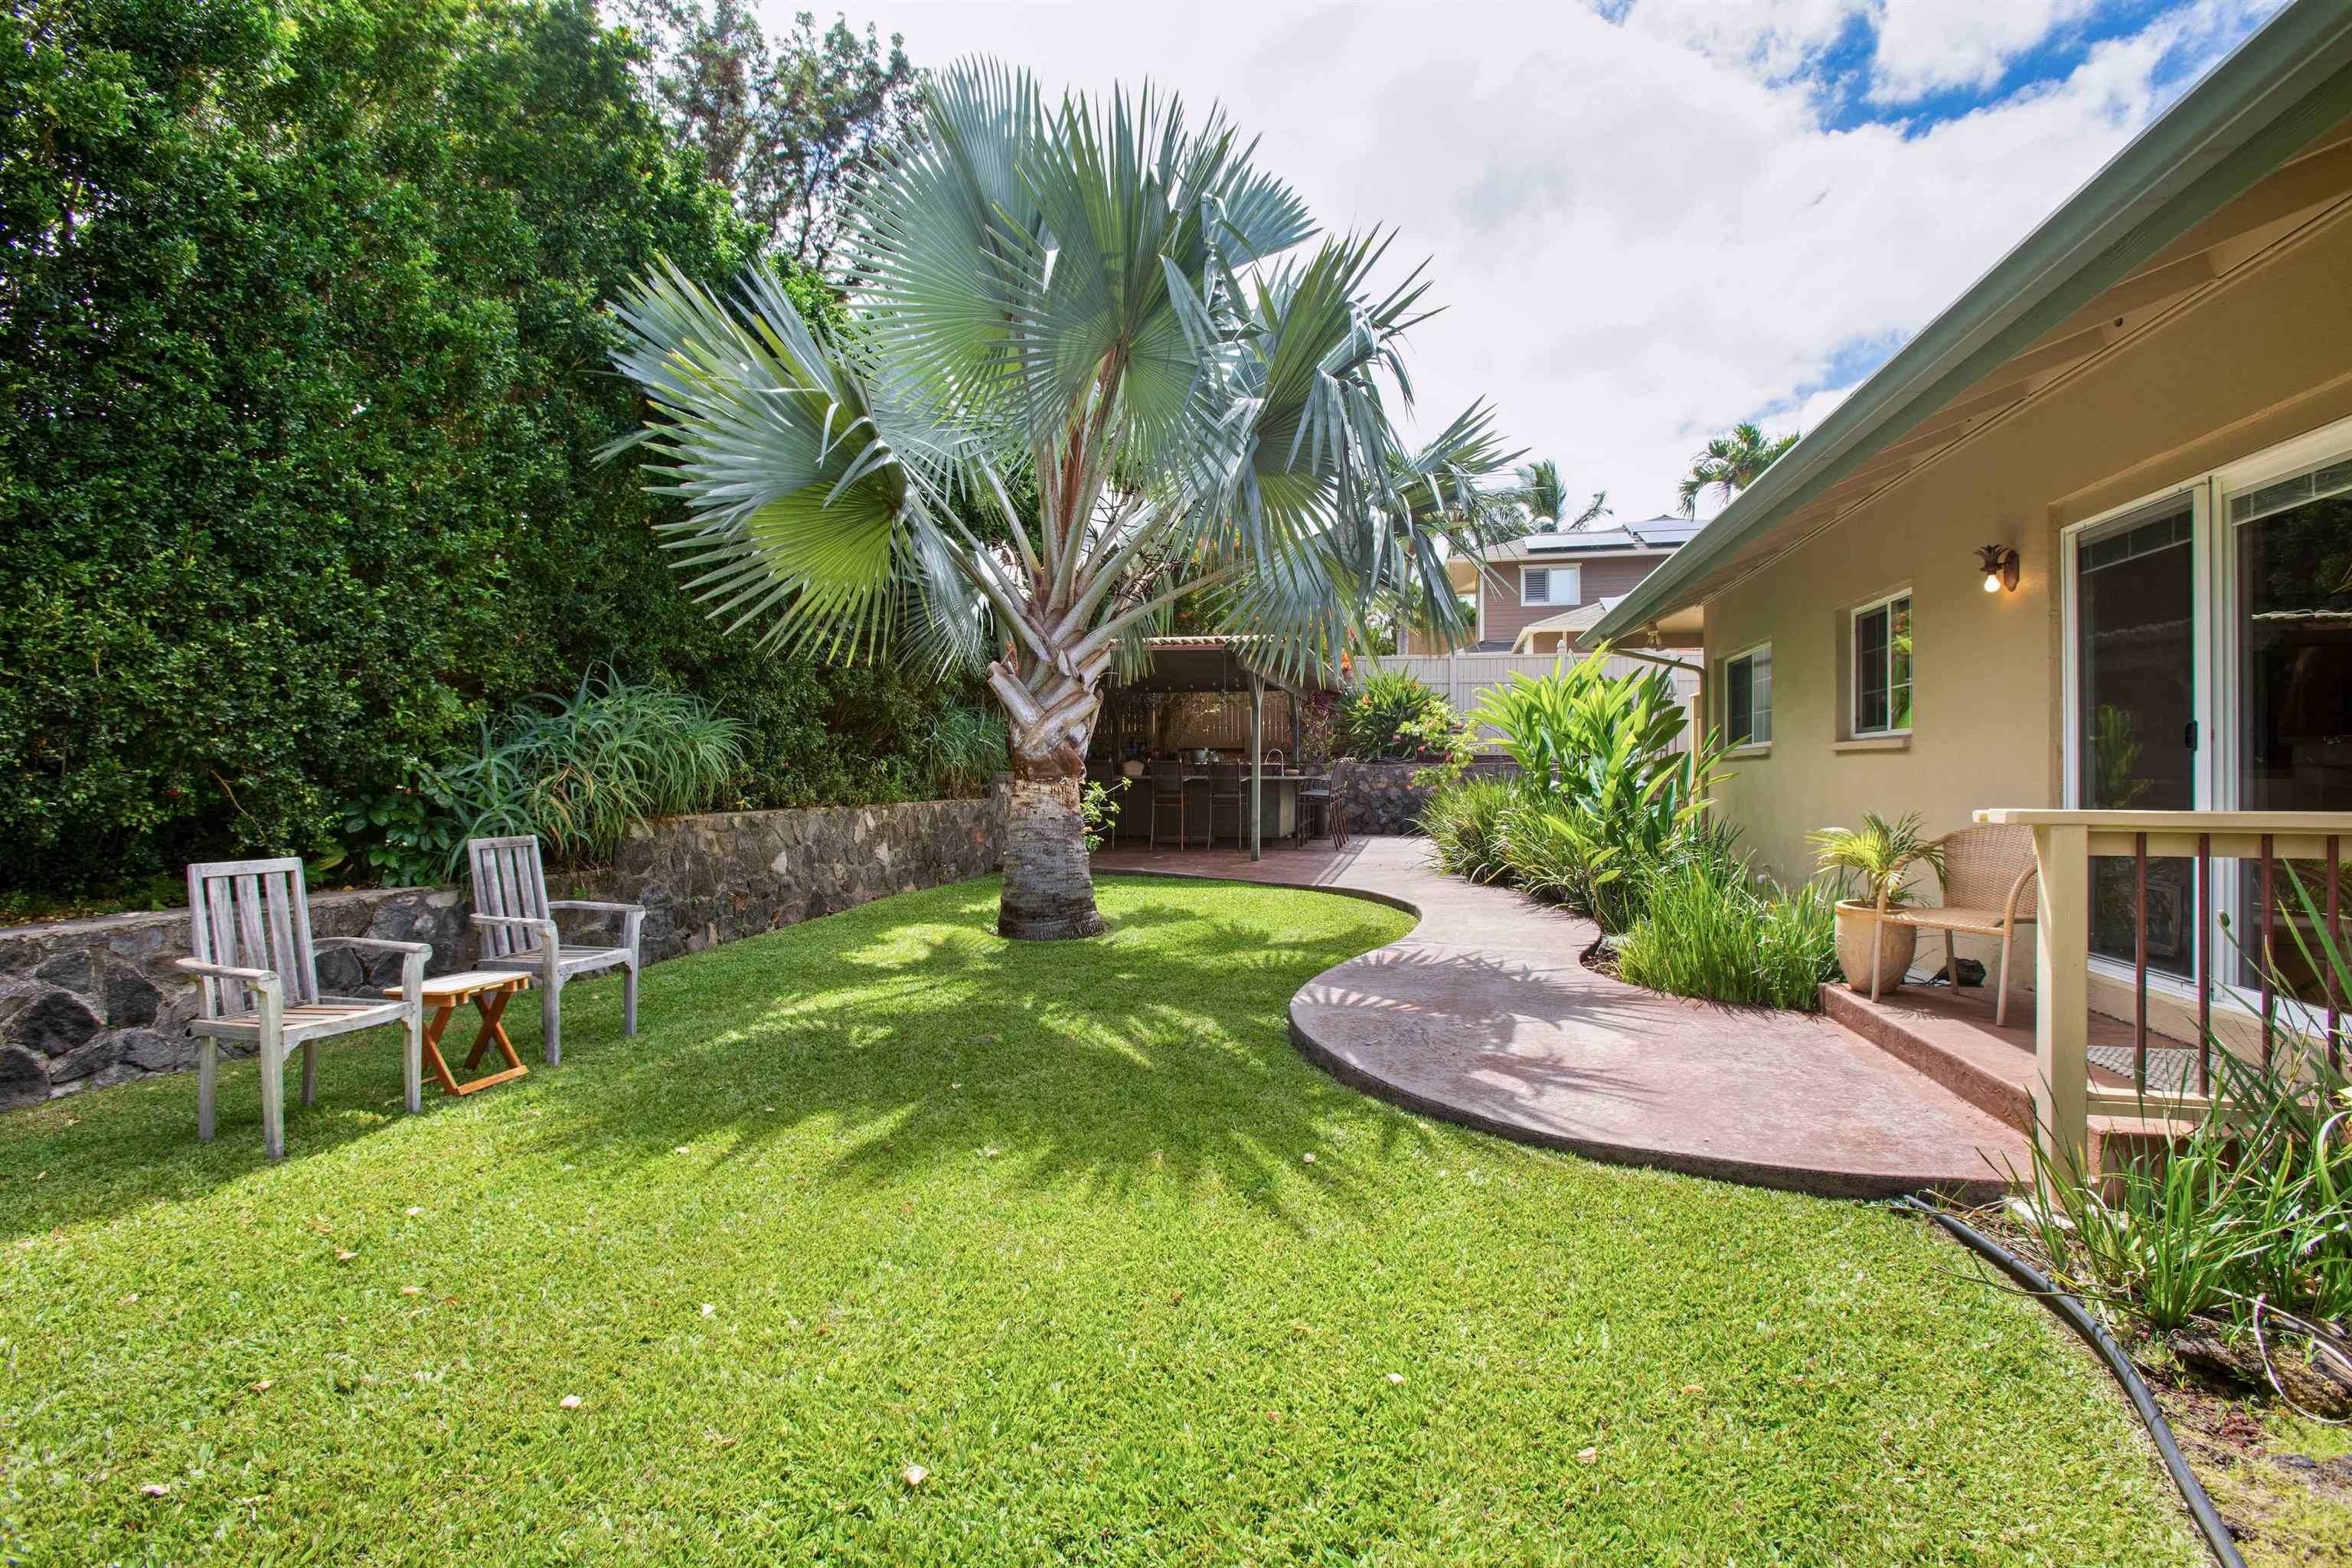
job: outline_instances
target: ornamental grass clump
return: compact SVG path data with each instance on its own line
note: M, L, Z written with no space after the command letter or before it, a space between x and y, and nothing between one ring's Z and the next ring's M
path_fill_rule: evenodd
M942 710L919 744L919 756L929 789L945 797L965 797L987 795L997 774L1009 767L1009 727L1003 714L975 706L958 706Z
M1517 780L1506 778L1472 778L1430 795L1416 822L1430 840L1433 858L1445 870L1482 884L1506 879L1510 870L1503 857L1497 831L1501 816L1522 801L1525 793Z
M1811 1010L1817 1007L1819 986L1836 971L1832 896L1818 882L1785 891L1726 854L1702 853L1681 856L1656 868L1648 879L1645 912L1632 925L1619 949L1619 974L1632 984L1667 993L1723 1002Z
M436 771L424 785L464 827L450 848L447 876L461 870L465 837L536 835L562 858L583 858L610 854L633 825L651 818L698 812L712 805L744 765L741 726L699 698L663 687L631 683L609 670L588 675L570 699L543 695L526 700L497 731L485 725L478 753Z

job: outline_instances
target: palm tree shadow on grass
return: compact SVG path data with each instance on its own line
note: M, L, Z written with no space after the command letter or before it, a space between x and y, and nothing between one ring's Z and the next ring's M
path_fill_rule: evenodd
M867 1191L996 1149L1026 1191L1081 1189L1099 1201L1213 1184L1286 1217L1278 1173L1318 1151L1318 1184L1347 1201L1360 1195L1363 1160L1384 1157L1431 1136L1423 1124L1380 1110L1296 1057L1286 1032L1289 997L1318 973L1380 939L1370 912L1354 935L1267 942L1265 931L1159 900L1121 909L1107 942L1008 945L982 936L991 908L982 900L959 911L973 927L885 944L840 942L824 955L834 984L815 994L773 989L797 965L752 943L730 949L740 984L710 1000L690 1026L650 1028L626 1061L601 1066L594 1116L549 1127L552 1152L572 1163L660 1159L683 1139L731 1131L736 1140L722 1160L753 1158L821 1123L840 1144L825 1166L829 1177ZM1344 1128L1348 1158L1335 1158L1333 1133ZM656 970L647 975L646 1017L653 1017Z
M669 1157L675 1146L730 1138L723 1162L815 1136L837 1146L819 1167L849 1188L868 1190L996 1147L1031 1189L1077 1186L1111 1201L1150 1186L1214 1184L1280 1212L1279 1172L1318 1152L1318 1183L1346 1200L1359 1194L1362 1163L1427 1141L1430 1129L1370 1103L1297 1058L1286 1034L1290 996L1317 973L1388 934L1377 910L1324 922L1314 937L1269 936L1269 926L1219 917L1153 886L1135 889L1108 937L1077 943L1005 943L992 934L992 881L898 918L879 904L663 963L645 973L639 1037L621 1036L618 980L579 981L565 989L566 1065L539 1067L539 1012L527 996L508 1025L531 1076L461 1103L426 1087L426 1123L450 1114L481 1114L502 1159L536 1155L579 1167L581 1179ZM204 1196L229 1183L269 1175L261 1152L253 1063L225 1063L218 1140L196 1141L193 1074L128 1085L44 1112L0 1153L0 1235L17 1236ZM287 1109L291 1175L344 1145L401 1127L397 1035L381 1030L326 1046L318 1105ZM459 1061L472 1025L461 1018L443 1047ZM1243 898L1313 896L1242 889ZM1335 1157L1332 1134L1344 1129L1346 1157Z

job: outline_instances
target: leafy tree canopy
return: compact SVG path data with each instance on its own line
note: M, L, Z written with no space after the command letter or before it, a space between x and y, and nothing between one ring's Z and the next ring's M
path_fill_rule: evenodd
M673 133L701 154L707 176L730 193L738 212L761 234L764 244L803 268L823 272L835 258L845 197L887 150L909 136L919 97L919 79L894 33L886 54L871 25L861 35L839 16L820 33L811 12L796 13L792 29L772 46L750 4L728 0L629 0L628 16L655 46L646 76Z
M719 279L754 262L759 238L637 92L638 45L600 26L588 0L5 0L0 26L0 887L74 891L223 853L324 849L347 816L532 690L571 691L592 666L690 689L742 721L754 805L883 796L916 786L906 758L940 700L890 668L844 675L726 639L671 583L648 531L671 505L593 454L637 421L636 393L605 368L614 336L602 302L663 256L688 276ZM820 317L835 307L823 285L790 268L767 272L788 308Z

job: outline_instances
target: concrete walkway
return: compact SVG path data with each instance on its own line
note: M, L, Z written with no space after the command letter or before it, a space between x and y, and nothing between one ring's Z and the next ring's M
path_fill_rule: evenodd
M1584 969L1575 956L1592 938L1591 923L1503 889L1476 886L1430 868L1423 839L1360 838L1348 850L1268 848L1255 865L1239 850L1108 849L1094 858L1096 871L1167 874L1331 889L1371 896L1420 915L1404 939L1318 974L1293 997L1290 1031L1303 1052L1346 1082L1425 1114L1591 1157L1826 1195L1876 1198L1931 1187L1980 1200L1998 1194L2006 1165L2029 1168L2020 1132L1840 1026L1816 1015L1717 1005L1653 994Z

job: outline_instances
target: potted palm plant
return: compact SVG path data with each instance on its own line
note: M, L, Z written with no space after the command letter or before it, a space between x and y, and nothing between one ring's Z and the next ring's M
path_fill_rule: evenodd
M1828 827L1811 835L1821 868L1841 872L1858 896L1841 899L1836 905L1836 949L1848 985L1875 995L1898 987L1913 959L1917 931L1908 923L1887 921L1884 916L1916 901L1906 879L1914 867L1931 866L1940 881L1944 869L1942 844L1923 835L1920 815L1912 813L1893 823L1874 813L1865 813L1861 828Z

